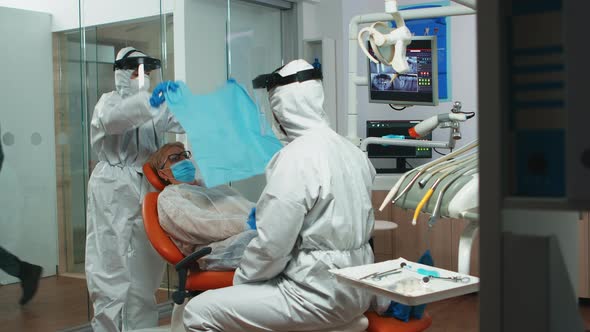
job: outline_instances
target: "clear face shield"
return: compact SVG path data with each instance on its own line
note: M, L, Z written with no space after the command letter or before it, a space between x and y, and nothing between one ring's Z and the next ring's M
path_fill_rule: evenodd
M126 54L122 59L115 61L114 70L123 70L131 72L130 81L131 89L137 92L140 91L151 91L158 83L162 82L162 76L161 60L147 56L129 56ZM140 51L133 50L129 53L135 53Z
M132 74L132 80L134 79L137 80L137 86L139 90L152 91L162 80L162 69L160 68L155 69L151 70L146 69L145 64L140 64L137 69L137 74L135 75Z
M321 70L317 68L309 69L300 71L294 74L283 77L278 72L284 67L280 67L271 73L257 76L252 82L252 85L254 89L254 98L260 112L260 116L265 118L267 123L271 123L271 128L277 138L284 144L286 143L287 137L285 132L276 116L273 112L270 103L270 99L269 92L277 87L297 82L303 82L309 80L321 79L323 78Z
M268 91L261 89L253 89L253 99L255 103L258 110L259 121L260 125L260 131L261 135L271 135L274 133L277 138L281 138L276 135L276 128L278 124L274 118L270 105Z

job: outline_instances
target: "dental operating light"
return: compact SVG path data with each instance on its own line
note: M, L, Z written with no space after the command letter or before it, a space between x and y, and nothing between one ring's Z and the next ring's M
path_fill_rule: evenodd
M396 0L386 0L385 5L386 13L391 14L392 18L396 24L396 28L390 29L387 23L381 22L374 23L368 27L361 29L358 34L358 43L361 49L368 58L376 64L381 63L392 66L398 74L403 74L409 71L410 68L407 60L406 51L406 47L410 44L412 37L410 30L406 27L405 22L398 10ZM365 46L365 38L366 34L371 50L375 56L373 56Z

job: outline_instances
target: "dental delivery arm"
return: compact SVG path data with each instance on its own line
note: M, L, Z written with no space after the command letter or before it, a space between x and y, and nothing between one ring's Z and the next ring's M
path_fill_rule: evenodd
M415 169L418 173L415 176L410 183L413 184L419 176L423 174L426 170L446 161L456 157L478 146L478 141L476 140L462 147L453 152L446 155L438 159L434 160ZM390 191L380 206L379 210L382 211L385 207L394 197L404 181L411 172L408 172L398 181ZM412 186L408 185L400 195L398 195L398 199Z

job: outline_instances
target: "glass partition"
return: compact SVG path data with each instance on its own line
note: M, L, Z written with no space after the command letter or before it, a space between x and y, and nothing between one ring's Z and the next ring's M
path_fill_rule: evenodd
M238 0L230 0L229 5L230 11L228 29L228 77L233 78L245 87L251 96L255 98L251 80L259 75L272 72L283 64L282 37L282 14L280 9L273 8ZM253 202L257 201L266 183L264 175L260 175L249 179L232 183L233 187ZM268 104L268 100L258 100L258 102Z
M54 116L55 120L56 199L56 206L59 229L59 251L60 255L58 272L70 283L80 284L76 289L76 308L71 317L78 317L75 324L64 325L63 327L87 323L92 317L92 305L89 300L85 280L85 269L87 186L88 180L98 160L96 152L91 148L89 136L91 121L95 106L101 95L115 89L113 65L116 53L123 47L131 45L163 61L163 78L173 78L174 65L173 46L173 18L170 12L162 14L159 0L142 1L143 13L131 10L127 16L103 10L106 5L101 1L81 0L80 29L53 33L53 51L54 65L53 70L55 97ZM157 296L158 302L168 302L170 285L166 277Z
M251 81L254 76L272 71L284 62L284 33L293 34L295 26L285 28L285 10L268 7L263 2L194 0L179 2L167 0L128 1L102 0L68 0L73 11L78 11L79 27L71 30L53 32L51 15L0 7L0 42L6 47L0 58L4 65L1 94L4 105L0 120L0 136L4 157L0 172L0 261L0 324L9 331L34 331L59 330L88 323L93 314L88 296L84 270L87 227L88 180L99 160L90 143L90 123L96 105L102 94L115 90L113 66L116 54L122 47L133 46L162 61L162 80L182 79L186 82L194 93L208 93L219 87L231 76L252 93ZM19 307L22 291L19 278L21 262L41 266L43 270L37 296L24 308ZM231 184L252 201L256 201L264 185L264 176ZM178 286L175 269L169 265L157 296L159 304L169 301L170 291ZM171 141L183 138L169 133L163 140ZM14 27L20 27L18 34L14 34Z
M55 120L57 180L57 200L58 222L60 228L61 258L59 266L60 273L84 274L84 249L86 233L86 189L88 168L84 158L87 152L87 129L84 125L82 80L81 35L79 30L56 33L53 36L54 69L55 85Z
M105 7L104 1L92 0L83 0L82 23L84 41L82 51L83 61L85 65L84 109L86 128L87 132L97 104L102 95L115 90L115 78L113 65L117 54L122 48L130 46L150 56L162 60L161 72L151 77L160 76L164 79L173 79L174 62L173 49L173 17L171 13L162 13L160 0L141 1L141 8L136 8L130 3L121 3L117 5L130 8L119 8L118 13L106 12L101 9ZM98 153L87 139L88 177L90 177L99 161ZM161 291L157 292L157 299L159 303L168 302L170 295L170 290L172 286L168 280L169 272L165 273ZM153 79L149 91L160 81ZM159 144L165 143L166 137L157 138ZM75 250L74 255L78 254L80 250ZM173 267L166 267L174 271Z

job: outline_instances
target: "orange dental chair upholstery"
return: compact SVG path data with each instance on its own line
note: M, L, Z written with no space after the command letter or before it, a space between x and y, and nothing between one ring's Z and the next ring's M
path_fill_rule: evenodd
M144 227L150 242L156 251L168 262L174 265L179 277L179 289L172 294L172 298L175 303L180 305L184 302L185 298L203 291L213 289L227 287L233 285L234 271L198 271L198 265L197 260L211 252L211 248L207 247L203 248L188 256L184 256L161 227L158 218L157 201L159 192L150 192L145 196L142 207L142 212L144 223ZM143 167L144 174L153 187L159 191L163 190L166 185L151 168L147 163Z

